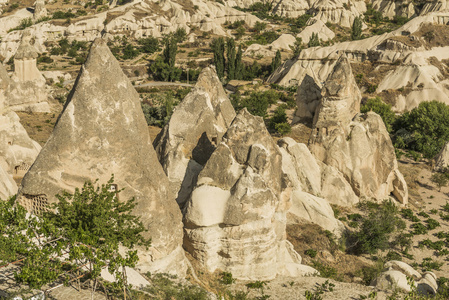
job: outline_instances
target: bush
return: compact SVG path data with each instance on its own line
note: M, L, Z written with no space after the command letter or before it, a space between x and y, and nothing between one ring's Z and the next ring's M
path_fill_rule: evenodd
M396 119L396 115L395 114L391 109L391 105L385 103L378 97L374 98L372 98L368 99L366 103L361 106L361 112L363 113L367 113L368 111L372 111L378 114L382 119L386 127L388 132L391 132L392 128L393 125Z
M232 273L228 272L223 272L219 275L221 275L221 283L226 284L224 285L229 285L235 282L235 280L232 275Z
M386 200L380 205L378 209L372 209L369 213L367 217L363 218L359 230L349 234L349 241L353 243L347 250L356 254L371 253L375 253L378 249L383 250L388 248L390 244L389 240L392 234L397 230L405 227L404 221L399 219L397 207L390 200Z
M402 130L402 135L406 134L407 138L402 140L403 146L404 148L420 152L427 158L432 158L441 150L447 140L449 140L449 107L443 103L435 101L423 102L416 108L409 112L407 112L398 118L394 125L394 130L396 131ZM398 146L396 140L394 146Z
M307 255L312 258L315 258L317 254L317 251L313 249L308 249L304 252L305 254L306 255Z
M149 37L147 38L143 38L138 40L138 43L140 46L139 50L144 53L152 54L153 53L160 50L159 43L158 39L153 37Z

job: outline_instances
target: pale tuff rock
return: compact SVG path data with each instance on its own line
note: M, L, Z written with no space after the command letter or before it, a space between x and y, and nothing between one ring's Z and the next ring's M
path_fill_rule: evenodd
M2 82L0 86L0 102L4 101L4 106L10 110L17 111L42 112L50 112L50 108L47 102L48 95L45 84L45 80L37 68L36 61L38 54L35 49L30 43L32 37L29 31L24 31L22 37L22 41L17 51L14 59L15 71L12 81L8 76L5 70L1 66L0 74Z
M438 155L434 158L435 160L434 169L438 171L443 170L449 167L449 142L446 142L445 144Z
M163 168L169 179L172 192L177 196L177 202L182 206L188 199L196 182L196 178L221 140L235 116L235 111L222 86L214 67L207 67L202 71L194 88L175 109L168 124L164 128L153 143Z
M382 13L383 16L387 17L392 18L396 16L400 16L410 18L415 15L415 7L412 1L406 0L393 1L391 0L374 0L372 4L373 9Z
M321 101L321 92L322 88L321 83L314 76L313 72L309 72L309 73L305 75L303 80L298 86L296 97L296 103L297 107L293 121L293 123L304 122L310 122L314 119L315 112L318 106Z
M310 272L300 265L300 257L286 240L286 213L290 204L291 189L289 181L280 168L282 161L281 153L266 129L262 118L253 116L243 109L235 118L222 140L198 176L198 181L187 204L184 218L185 230L184 248L210 272L220 269L232 273L235 278L264 280L273 278L278 274L288 274L295 276Z
M45 7L45 0L36 0L34 9L33 18L34 21L37 21L42 18L47 16L48 13Z
M315 114L313 123L315 128L330 128L339 125L346 126L351 120L360 110L361 93L360 92L354 78L349 61L345 55L342 55L338 60L333 70L329 75L322 89L322 97Z
M435 295L438 288L436 275L432 272L425 272L421 274L405 263L400 261L388 261L384 267L384 271L370 284L384 290L397 288L405 292L411 292L411 287L407 279L408 276L413 279L415 287L420 294L429 295Z
M449 10L449 1L445 0L435 0L427 2L426 3L423 8L420 12L420 15L425 15L431 12L448 12Z
M119 195L120 199L126 200L135 197L137 205L133 213L140 217L146 229L144 236L153 240L149 250L139 249L139 261L137 267L141 272L168 272L183 275L186 269L182 247L182 217L173 195L169 192L169 182L158 161L150 139L146 122L141 108L138 94L110 51L104 40L98 38L94 42L61 114L50 137L33 165L23 179L18 195L18 201L30 211L35 212L45 209L48 205L57 201L56 194L65 190L72 193L77 187L82 187L85 181L99 179L99 183L105 183L114 173L114 183L117 189L124 189Z
M292 194L292 204L287 217L288 223L295 224L300 223L305 221L309 223L317 224L324 229L333 233L337 236L341 236L344 229L343 223L335 218L334 213L330 205L325 199L311 195L311 194L295 190Z
M291 51L296 39L293 35L287 34L282 34L281 36L270 44L267 45L253 44L248 47L242 55L247 56L253 57L256 55L261 55L267 57L274 57L277 51Z
M5 171L1 166L1 163L0 165L0 201L9 199L9 198L17 193L17 185L12 176Z
M343 227L342 223L335 219L333 211L329 203L336 203L346 205L351 205L358 202L358 198L354 194L352 190L347 182L341 186L335 186L333 181L337 181L342 177L337 171L333 173L325 173L326 177L322 178L320 165L313 156L308 149L306 145L296 142L290 138L284 138L278 141L279 149L282 156L282 170L288 177L292 184L292 204L288 212L287 219L289 223L300 223L304 221L317 224L325 229L340 235ZM330 201L322 195L323 191L335 190L337 188L344 188L338 193L325 193L333 200ZM338 200L334 199L337 195L342 197ZM353 193L344 194L348 190ZM330 187L321 184L331 184Z
M360 104L360 93L354 81L350 65L346 58L341 57L323 87L322 99L315 116L312 134L309 141L311 152L322 162L339 170L350 184L357 196L361 196L383 200L392 193L403 204L407 203L408 194L405 180L398 170L394 149L390 138L382 120L378 115L372 112L363 115L358 113Z
M412 35L421 29L422 25L428 23L438 25L446 25L449 21L449 13L441 11L429 13L422 16L415 17L398 29L389 33L360 40L340 43L326 47L304 49L298 57L285 63L269 77L268 82L286 86L297 86L302 82L306 74L313 72L313 78L318 82L324 82L328 77L341 53L345 53L351 63L357 63L368 61L380 63L386 66L390 66L394 69L381 78L377 93L390 89L399 89L404 86L413 85L412 90L409 94L397 93L393 109L397 112L409 111L427 99L433 99L449 104L449 91L446 77L436 66L432 64L430 58L441 61L449 59L449 47L435 47L428 49L423 46L416 48L408 44L406 35L413 41L422 39ZM403 61L400 65L396 66L399 61Z
M307 13L307 12L310 7L308 1L283 0L274 3L273 12L275 14L283 17L294 18L298 17Z
M319 20L312 20L313 22L314 23L304 28L296 37L301 38L303 43L308 43L313 33L317 34L320 40L325 41L331 40L335 37L335 33L327 27L325 23L323 21Z
M36 64L36 60L38 56L36 49L31 45L31 41L32 37L30 31L26 30L23 33L21 43L18 48L14 57L14 65L15 77L20 81L40 81L45 80L42 76L37 68Z
M26 131L19 121L19 117L13 112L1 112L0 108L0 194L0 199L6 200L9 197L17 193L17 186L12 177L22 177L33 163L41 148L39 144L31 139L29 137Z
M359 16L363 16L363 14L366 10L366 5L364 1L356 1L346 2L339 0L316 0L311 6L310 10L314 16L313 19L319 20L324 23L328 22L338 24L344 27L351 27L353 23L355 18Z

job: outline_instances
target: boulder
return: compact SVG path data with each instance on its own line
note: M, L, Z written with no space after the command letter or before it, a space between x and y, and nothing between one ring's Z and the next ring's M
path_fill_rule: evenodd
M401 204L406 204L408 199L408 192L406 182L397 167L397 162L393 146L390 137L380 116L372 112L365 114L359 114L361 96L352 74L349 61L342 55L335 65L333 70L324 84L321 101L315 114L312 133L309 140L309 148L316 158L326 164L335 168L342 173L344 177L349 183L357 196L382 200L393 194Z
M298 190L294 190L292 193L292 204L287 217L288 223L293 224L301 223L305 221L309 223L313 223L318 225L324 229L333 233L337 236L341 236L344 229L343 223L335 218L332 208L326 200Z
M405 263L400 261L390 261L384 264L384 271L370 284L380 289L386 290L390 289L393 290L398 289L406 292L410 292L412 288L410 285L409 277L413 280L414 289L420 294L427 295L435 295L438 289L437 278L433 272L425 272L421 274Z
M139 261L136 267L142 272L163 272L185 274L186 269L184 253L182 249L182 216L169 188L169 181L162 168L153 149L138 94L114 57L103 39L96 39L93 44L52 133L35 162L23 179L18 194L17 201L31 212L38 213L57 201L55 195L65 190L72 193L87 181L107 182L113 173L115 187L122 190L119 198L124 200L135 198L137 204L133 211L135 215L140 217L146 229L144 236L153 240L150 249L138 248Z
M194 186L198 175L221 140L235 116L235 111L221 84L214 67L207 67L202 71L194 88L175 109L169 122L156 138L153 144L155 148L160 162L169 179L171 191L177 195L177 202L181 207L187 201Z
M213 153L198 176L197 183L187 203L184 217L185 231L184 248L203 266L211 273L218 269L234 274L235 278L254 280L266 280L274 278L278 274L288 273L294 276L304 275L304 268L300 265L301 259L286 240L286 213L290 204L291 189L289 180L280 167L282 160L281 153L269 134L262 118L253 116L244 108L236 116L217 148Z
M293 192L292 193L292 203L287 216L287 222L293 224L307 222L314 223L325 229L340 235L343 227L342 223L335 219L333 211L326 198L322 198L322 177L320 165L310 152L305 144L297 143L292 139L287 137L278 141L279 149L282 156L282 169L292 183ZM347 199L341 199L342 203Z

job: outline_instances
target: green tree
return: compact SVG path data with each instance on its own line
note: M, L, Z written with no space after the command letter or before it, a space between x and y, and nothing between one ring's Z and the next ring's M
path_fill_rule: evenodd
M448 174L437 172L433 174L432 174L431 178L430 178L433 183L437 185L438 189L438 191L441 191L441 188L448 185L449 179L447 175Z
M141 52L151 54L155 52L160 50L159 46L159 42L157 38L152 37L148 37L148 38L139 39L138 42L140 46L140 50Z
M266 23L261 22L257 21L254 26L253 29L255 32L259 34L261 31L265 30L267 25L266 24Z
M187 33L185 29L183 28L178 28L173 34L173 38L175 39L177 43L181 43L185 41L187 38Z
M240 45L239 45L236 56L235 65L235 71L234 78L239 80L243 78L242 77L244 66L242 60L242 49Z
M374 98L372 98L368 99L366 103L361 106L361 112L363 113L367 113L368 111L372 111L380 115L385 125L388 132L392 132L392 127L396 119L396 115L395 114L391 109L391 105L385 103L378 97Z
M220 38L214 38L211 43L210 46L213 51L214 59L214 63L216 67L217 74L220 79L224 79L225 61L224 53L225 51L225 43L223 37L218 37Z
M165 39L165 47L163 51L164 62L169 65L170 68L174 68L176 61L177 45L177 41L174 37L170 36Z
M236 31L235 35L237 40L238 40L245 34L246 30L243 26L239 26L236 30Z
M404 148L416 151L422 153L427 158L432 158L441 150L445 142L449 140L449 106L443 103L434 100L430 102L421 102L418 107L401 115L394 124L395 136L395 145L397 145L399 140Z
M361 17L360 18L359 16L355 18L353 23L352 28L351 36L352 40L358 40L362 38L362 27L363 25Z
M231 80L235 79L236 59L236 55L235 40L232 38L228 38L227 41L226 45L227 51L227 65L228 79Z
M123 288L126 284L126 277L123 272L125 267L134 267L138 260L137 251L131 250L136 246L148 247L151 241L144 238L142 233L146 230L139 218L131 214L136 205L135 199L119 202L118 197L119 191L111 191L115 177L112 176L108 183L95 187L93 183L87 181L81 190L75 189L74 195L66 192L56 196L60 202L53 205L50 210L44 213L38 219L32 216L28 219L20 218L28 228L25 234L23 244L26 249L19 252L25 256L22 267L16 275L16 279L34 288L39 288L66 274L65 270L80 271L76 266L82 264L89 268L88 273L92 281L92 296L97 286L98 279L103 268L107 268L116 278L115 288ZM64 262L64 272L62 263L58 258L64 252L68 252L68 257ZM119 251L119 244L127 248L123 256ZM21 214L23 209L17 204L15 209ZM39 243L29 241L38 237Z
M317 33L312 33L312 34L309 40L308 45L309 49L311 47L315 47L320 46L320 44L319 37Z
M297 37L293 46L294 47L290 46L290 47L292 50L293 51L292 58L294 58L298 57L301 52L303 48L302 42L302 38L298 37Z
M279 50L278 49L275 56L272 60L271 67L271 72L273 72L281 65L282 61L281 54Z

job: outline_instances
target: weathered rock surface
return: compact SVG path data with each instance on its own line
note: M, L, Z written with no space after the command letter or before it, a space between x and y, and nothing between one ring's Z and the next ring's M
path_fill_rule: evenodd
M163 168L169 179L172 192L177 196L177 201L181 206L187 201L194 186L198 175L221 140L235 116L235 111L222 86L214 67L208 67L202 71L194 88L175 109L168 124L164 128L153 143Z
M342 55L337 62L332 71L329 75L322 89L322 95L313 120L314 127L319 130L322 128L330 128L341 125L345 127L360 110L361 94L353 75L349 61L345 55Z
M436 275L432 272L425 272L421 274L405 263L400 261L390 261L385 264L385 270L370 284L384 290L397 288L405 292L411 292L411 287L406 277L411 277L414 281L414 286L419 293L426 295L435 295L438 288Z
M169 183L158 160L151 143L146 122L141 108L138 94L110 51L104 40L98 38L93 44L61 114L50 137L33 165L23 179L18 196L18 201L30 211L34 212L45 209L47 205L57 201L56 194L65 190L71 192L88 180L93 181L98 178L101 183L107 182L114 173L114 183L118 189L124 189L120 194L120 198L126 199L135 198L137 205L132 213L140 217L147 230L144 234L146 238L152 238L152 245L148 250L139 249L139 261L137 267L142 272L165 272L183 274L186 270L182 248L182 217L173 195L169 192Z
M410 18L415 15L415 7L412 1L404 0L395 1L389 0L374 0L372 3L372 8L382 13L382 15L386 17L393 18L396 16L400 16Z
M321 101L321 91L322 87L320 82L315 78L313 72L309 72L309 75L307 73L302 81L299 85L297 90L296 99L297 108L295 112L295 116L292 123L305 122L312 122L315 115L315 112L318 106Z
M438 171L442 170L448 167L449 167L449 142L446 142L446 143L443 147L440 152L435 158L435 160L434 169Z
M235 118L222 140L198 176L198 181L187 204L184 218L185 230L184 247L210 272L220 269L232 273L235 278L263 280L273 278L278 274L289 274L295 276L310 272L310 268L306 269L300 265L301 259L286 239L286 213L290 204L291 189L289 181L279 166L282 162L281 153L266 129L262 118L253 116L243 109Z
M287 219L289 223L301 223L305 221L316 224L325 229L340 235L343 226L341 222L335 219L333 211L329 203L337 203L342 206L357 203L358 199L347 182L343 181L343 190L340 192L329 193L328 191L338 188L342 188L342 186L335 186L333 181L336 181L342 177L336 169L334 174L329 172L325 173L326 177L322 178L320 165L326 166L320 162L318 163L310 152L305 144L297 143L292 138L284 138L278 141L279 149L282 156L282 169L292 183L293 190L292 195L292 204L288 212ZM322 195L324 190L330 200ZM350 193L344 194L348 189ZM331 185L326 187L324 184ZM337 200L336 197L342 197Z
M320 161L317 161L305 144L297 143L292 138L282 138L278 143L282 156L282 166L283 170L287 175L292 183L293 189L300 190L327 200L329 203L344 206L350 206L357 203L359 200L349 183L345 179L343 175L334 167L326 165Z
M360 105L360 93L356 84L347 58L341 57L337 62L332 73L324 84L321 101L314 118L313 130L309 142L310 151L322 162L339 170L350 184L357 196L383 200L392 193L402 203L407 203L408 191L404 178L397 168L397 161L392 143L382 119L376 114L372 112L363 115L358 113Z
M13 178L16 177L22 177L33 163L41 148L39 144L31 139L29 137L26 131L19 121L19 117L13 112L3 112L0 116L0 175L0 199L6 200L9 197L17 193L17 186Z

